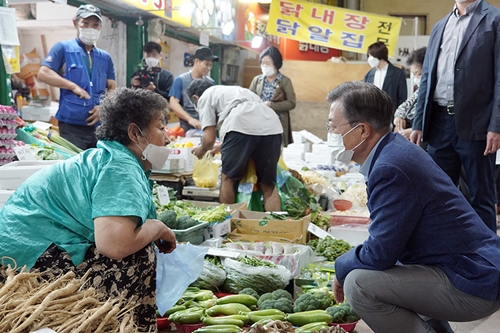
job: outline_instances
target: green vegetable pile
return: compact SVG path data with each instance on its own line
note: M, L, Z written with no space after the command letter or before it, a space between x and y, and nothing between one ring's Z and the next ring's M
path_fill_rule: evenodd
M324 310L331 306L332 306L333 302L328 294L320 291L312 292L305 293L298 297L294 304L294 309L293 307L294 312L301 312L315 310Z
M246 288L253 288L257 294L261 295L268 292L272 292L278 289L282 289L289 283L289 271L281 266L279 267L275 264L252 257L243 257L236 260L226 258L223 265L226 272L226 278L223 289L228 292L234 293L238 293Z
M323 239L314 239L307 243L315 252L317 255L325 257L329 261L334 261L343 254L347 252L353 248L350 244L343 240L337 239L328 236Z
M238 294L250 295L256 298L257 299L259 299L259 295L253 288L247 287L249 288L245 288L240 291L239 292Z
M48 146L42 147L39 146L35 144L33 144L29 146L29 147L32 154L42 160L64 160L65 158L54 150L54 148Z
M166 210L158 213L157 218L170 228L174 230L184 230L192 227L200 223L193 218L187 215L182 215L184 216L177 217L177 215L174 211Z
M257 305L260 310L277 309L285 313L293 313L293 299L292 295L288 292L281 289L279 289L272 292L266 293L261 296L258 300Z
M219 291L219 287L222 286L226 278L226 273L219 261L218 257L207 256L204 261L203 270L199 277L189 286L193 287L197 287L203 289L215 291Z
M333 323L351 323L356 321L360 319L360 318L352 308L347 302L344 302L340 304L335 306L328 307L326 310L333 318Z
M226 220L229 214L225 206L224 205L220 205L218 206L208 207L206 211L201 211L192 217L200 221L212 223L222 222L222 221Z

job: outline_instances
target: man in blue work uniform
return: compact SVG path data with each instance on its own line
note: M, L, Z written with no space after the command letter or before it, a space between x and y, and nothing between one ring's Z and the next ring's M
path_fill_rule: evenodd
M111 57L107 52L95 47L102 25L101 10L93 5L87 4L79 7L73 22L77 32L77 37L72 40L59 42L55 44L43 62L38 73L38 79L52 86L60 88L59 108L56 117L59 127L60 135L82 149L94 148L96 144L95 128L99 121L99 100L106 91L116 89L115 71Z

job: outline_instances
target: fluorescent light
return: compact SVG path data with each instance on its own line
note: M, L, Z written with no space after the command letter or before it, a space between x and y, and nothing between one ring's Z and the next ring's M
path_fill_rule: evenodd
M263 39L263 37L261 36L254 36L251 43L251 47L254 48L259 48L261 46Z
M233 30L234 29L234 25L233 21L229 21L224 25L222 29L222 33L227 36L229 36Z
M193 12L195 8L195 4L191 2L185 2L180 6L179 11L180 15L184 16L185 17L191 17L192 13ZM178 7L174 8L177 9L177 8Z

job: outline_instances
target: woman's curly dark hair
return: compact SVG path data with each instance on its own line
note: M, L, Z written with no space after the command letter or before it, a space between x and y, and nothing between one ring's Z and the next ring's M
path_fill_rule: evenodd
M262 62L262 58L266 56L269 56L273 61L274 65L278 71L282 67L283 61L282 56L279 50L279 49L274 46L270 46L264 50L260 55L259 60L259 62Z
M117 141L124 145L128 145L131 141L128 134L128 128L131 123L135 123L144 132L148 131L151 121L160 114L165 114L168 110L168 104L166 99L155 92L144 89L139 89L135 90L127 88L119 88L108 93L100 102L100 117L101 125L96 128L96 136L98 140L111 141Z

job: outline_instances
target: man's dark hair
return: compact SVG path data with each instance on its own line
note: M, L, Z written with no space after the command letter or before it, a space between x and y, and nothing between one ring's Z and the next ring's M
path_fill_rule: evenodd
M149 42L145 44L143 48L143 52L150 53L155 50L159 53L161 53L162 50L161 45L155 42Z
M382 42L377 42L372 44L371 44L368 49L367 55L371 55L376 58L382 60L388 61L388 50L386 45Z
M124 145L128 145L131 141L128 134L128 128L131 123L135 123L140 128L144 134L148 131L151 121L161 114L166 114L168 107L167 99L152 91L144 89L139 89L135 90L127 88L118 88L108 93L100 102L100 118L101 124L96 130L96 135L97 139L107 141L117 141Z
M210 80L202 78L203 79L196 79L192 81L186 89L186 93L189 97L192 103L196 105L197 104L193 97L194 95L198 96L199 99L207 89L213 86L213 84Z
M424 47L420 48L411 52L406 62L407 66L411 66L413 64L418 64L421 66L423 64L426 52L427 47Z
M273 46L270 46L264 50L260 55L259 60L261 63L263 57L268 56L273 60L274 65L278 71L282 67L283 61L282 56L280 52L277 48Z
M359 122L365 122L371 125L376 132L381 132L390 131L393 114L392 102L389 96L383 91L374 85L360 81L353 81L343 83L338 86L328 93L327 99L328 103L339 102L343 105L342 112L345 119L352 125Z

